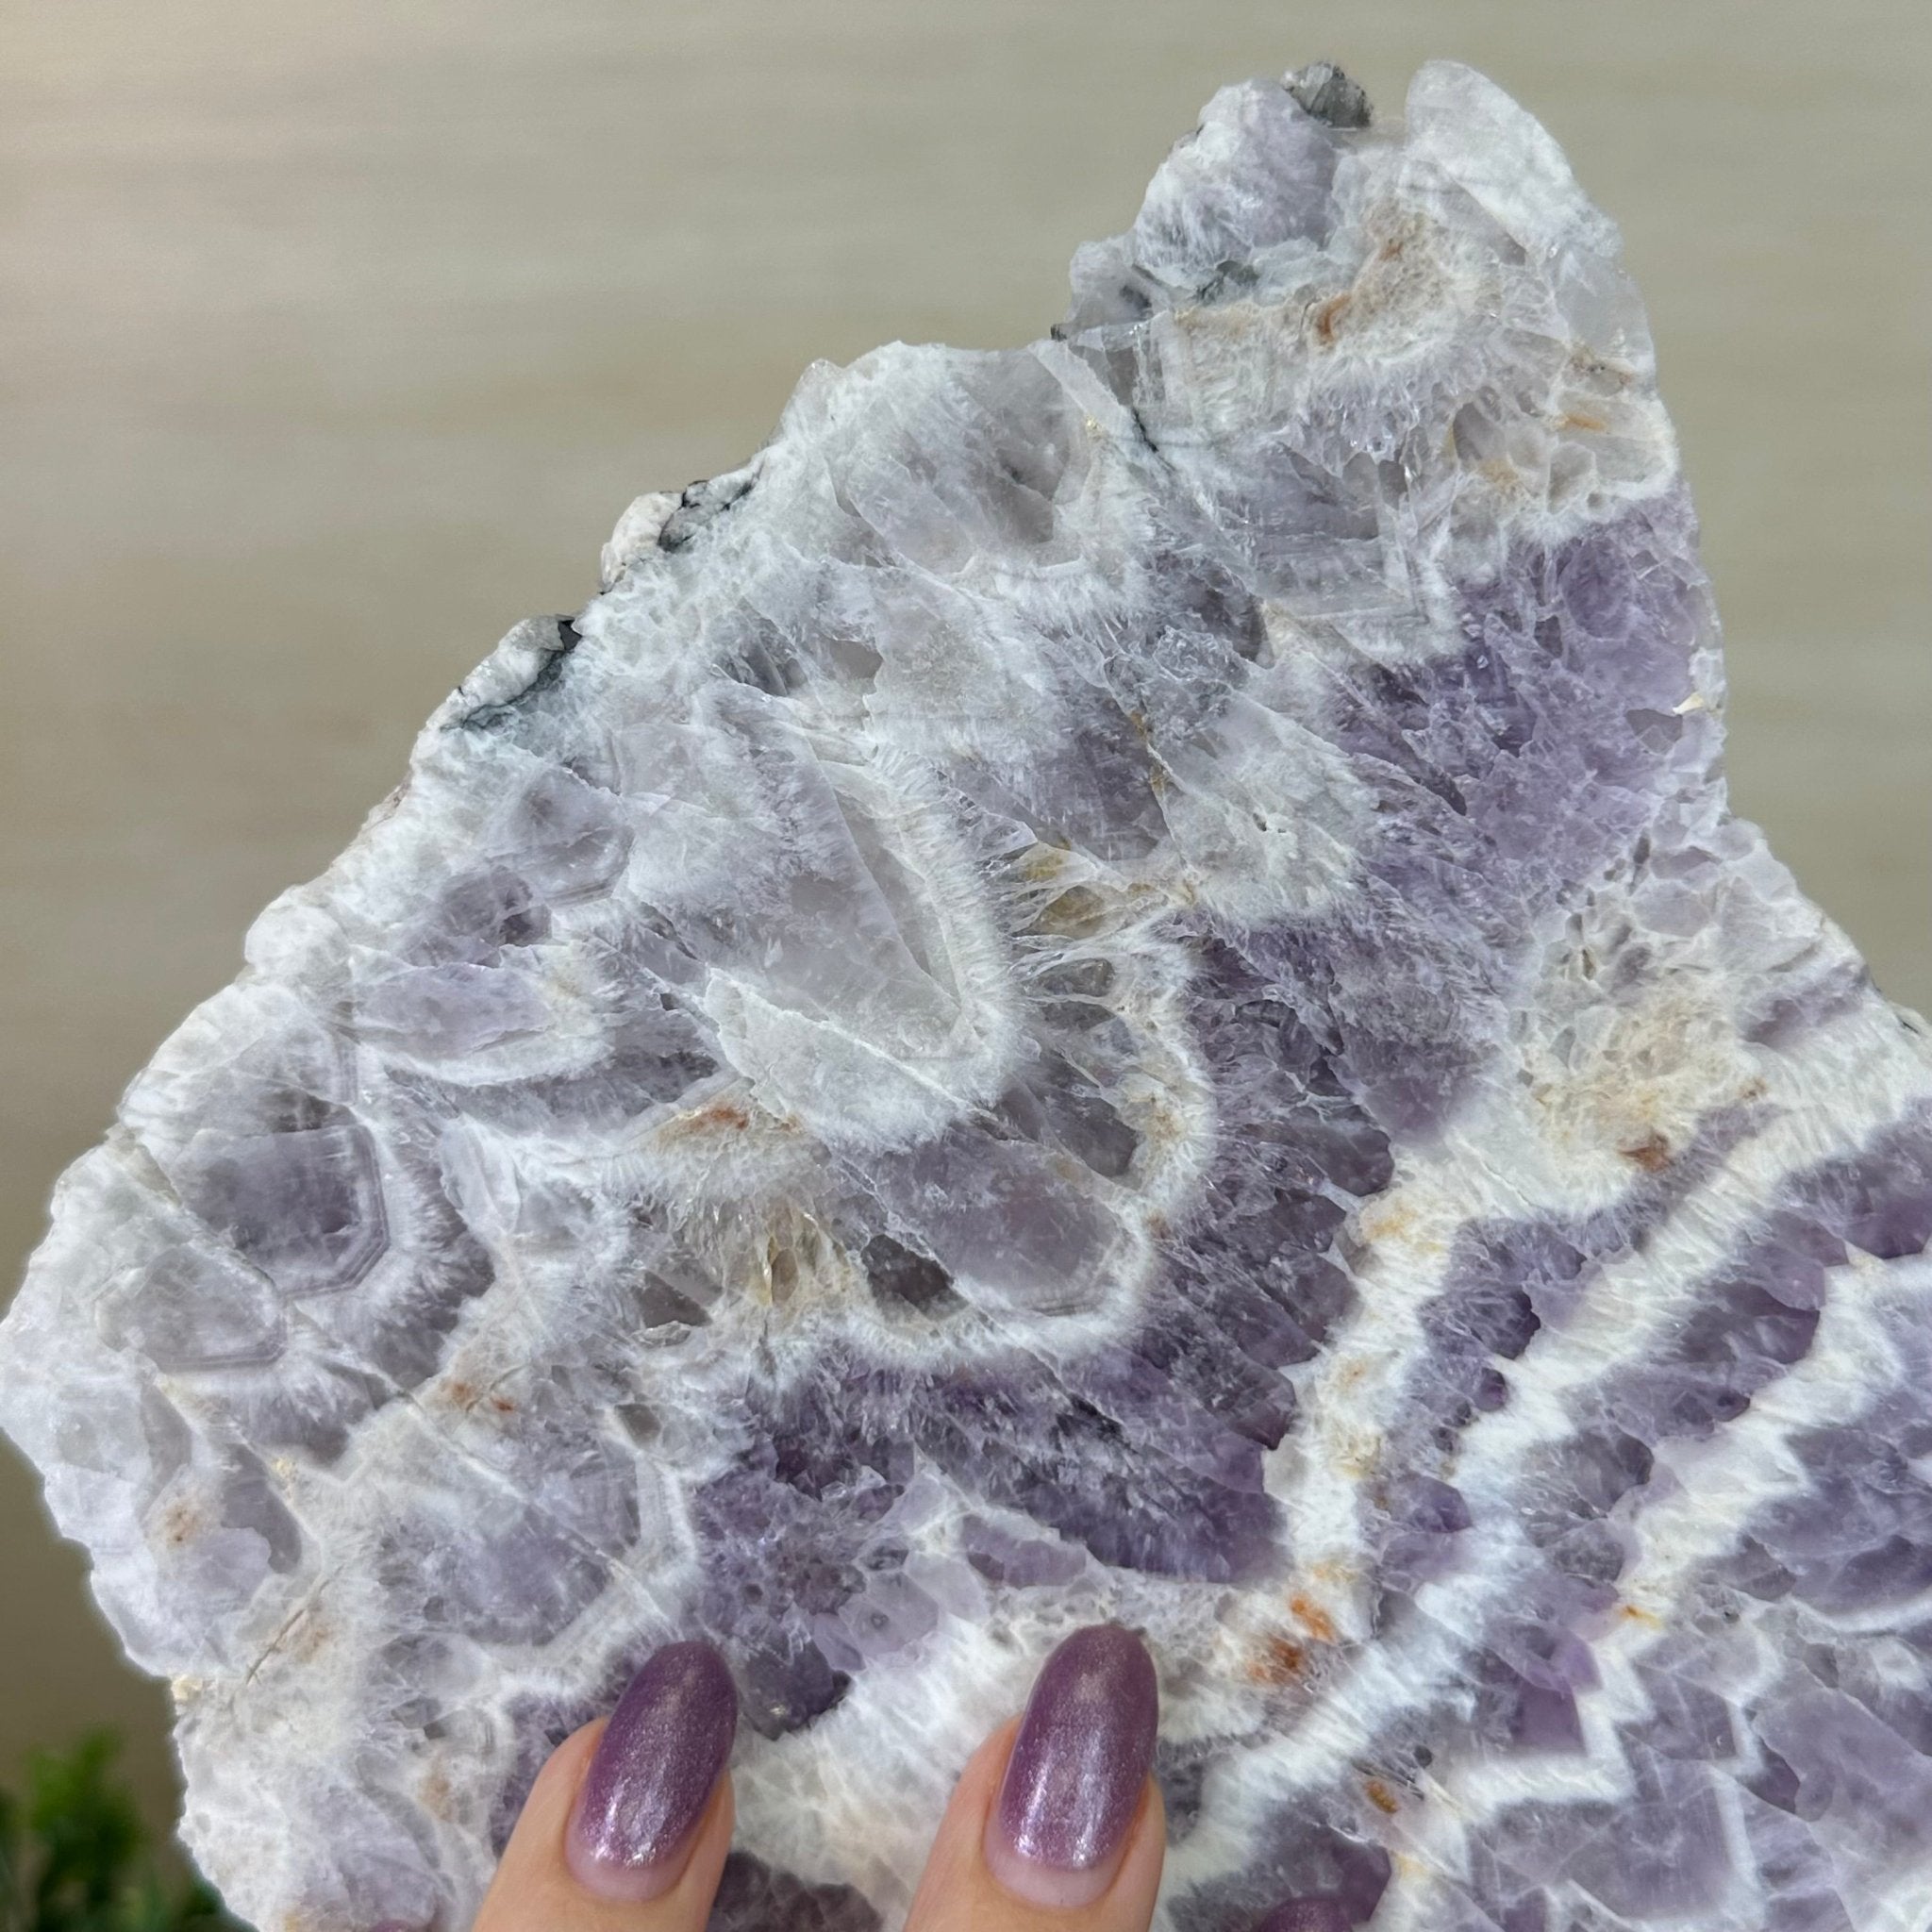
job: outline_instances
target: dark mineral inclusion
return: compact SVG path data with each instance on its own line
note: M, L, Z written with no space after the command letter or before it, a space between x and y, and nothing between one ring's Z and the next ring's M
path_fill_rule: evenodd
M1423 69L1395 130L1330 68L1225 89L1161 168L1130 233L1077 253L1071 312L1047 341L1004 353L899 345L806 375L772 441L740 473L632 507L583 611L520 626L428 724L405 783L329 873L263 914L242 978L191 1018L131 1088L108 1142L73 1168L0 1345L0 1420L33 1457L132 1657L174 1681L194 1854L263 1932L362 1932L382 1919L460 1932L535 1765L667 1638L714 1639L742 1687L739 1840L719 1925L856 1931L897 1921L952 1776L1061 1633L1109 1617L1145 1632L1163 1680L1169 1932L1238 1932L1290 1897L1388 1932L1924 1932L1932 1892L1932 1054L1724 797L1717 630L1643 321L1614 237L1541 127L1478 75Z

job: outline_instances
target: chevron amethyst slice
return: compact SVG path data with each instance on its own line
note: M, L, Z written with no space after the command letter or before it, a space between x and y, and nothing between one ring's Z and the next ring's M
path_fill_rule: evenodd
M194 1854L263 1932L362 1932L383 1919L460 1932L541 1757L667 1638L715 1639L741 1682L740 1840L716 1924L861 1932L897 1923L956 1770L1068 1627L1111 1617L1145 1631L1163 1677L1169 1932L1245 1932L1273 1906L1386 1932L1924 1932L1932 1891L1932 1050L1724 799L1717 629L1643 320L1616 245L1544 130L1474 73L1427 66L1393 130L1330 68L1224 90L1162 167L1130 232L1078 252L1067 322L1022 351L893 346L806 375L772 441L741 472L633 505L581 613L521 625L428 724L406 781L331 871L263 914L240 980L192 1016L131 1088L107 1143L74 1168L0 1344L0 1417L35 1460L132 1657L174 1681Z

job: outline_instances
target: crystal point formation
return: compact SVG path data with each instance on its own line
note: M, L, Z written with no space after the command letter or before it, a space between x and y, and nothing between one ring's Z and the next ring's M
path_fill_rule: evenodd
M0 1407L134 1658L174 1681L192 1849L263 1932L361 1932L381 1920L460 1932L541 1757L666 1640L716 1641L740 1685L739 1841L716 1924L862 1932L897 1922L955 1772L1067 1629L1110 1617L1144 1632L1161 1673L1167 1932L1244 1932L1273 1908L1383 1932L1923 1932L1932 1889L1932 1052L1723 795L1717 628L1641 308L1600 215L1542 128L1478 75L1431 64L1391 130L1333 68L1225 89L1161 168L1129 233L1077 253L1071 312L1048 341L1000 354L899 345L806 375L772 441L741 472L632 506L582 613L521 625L427 724L405 782L330 872L262 915L241 979L192 1016L130 1089L108 1142L75 1166L0 1341Z

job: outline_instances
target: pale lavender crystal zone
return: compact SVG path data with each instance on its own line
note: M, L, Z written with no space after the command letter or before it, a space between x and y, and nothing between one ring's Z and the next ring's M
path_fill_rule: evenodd
M741 1684L740 1836L714 1924L858 1932L899 1919L952 1776L1067 1629L1112 1617L1145 1632L1162 1676L1168 1932L1240 1932L1291 1901L1301 1922L1453 1932L1924 1932L1932 1881L1932 1055L1722 794L1716 628L1639 304L1550 137L1478 75L1431 65L1392 134L1332 69L1224 90L1163 167L1131 232L1075 257L1074 308L1051 341L1006 354L895 347L806 377L774 439L743 472L633 507L584 612L523 625L430 722L408 780L328 875L263 915L242 980L192 1017L130 1091L109 1141L75 1167L0 1345L0 1419L35 1459L132 1656L175 1681L192 1847L264 1932L463 1925L541 1757L669 1638L714 1639Z

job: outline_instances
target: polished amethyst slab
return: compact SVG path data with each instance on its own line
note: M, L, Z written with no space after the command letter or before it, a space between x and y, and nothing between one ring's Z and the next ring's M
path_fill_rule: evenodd
M191 1018L130 1090L108 1143L74 1167L0 1344L0 1420L34 1458L132 1657L174 1680L193 1852L264 1932L360 1932L385 1918L458 1932L537 1763L667 1638L716 1640L741 1684L740 1838L717 1924L855 1931L897 1921L955 1772L1069 1627L1111 1617L1145 1632L1161 1672L1170 1932L1244 1932L1271 1907L1387 1932L1924 1932L1932 1890L1932 1052L1724 798L1717 629L1641 313L1603 218L1539 125L1469 70L1427 66L1392 131L1332 69L1224 90L1164 164L1130 233L1077 254L1068 321L1024 351L896 346L806 375L773 441L741 472L633 506L581 613L522 625L429 722L406 781L328 874L263 914L242 979Z

